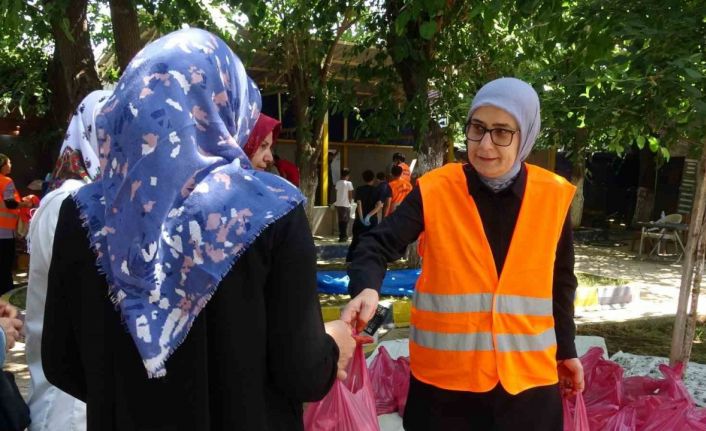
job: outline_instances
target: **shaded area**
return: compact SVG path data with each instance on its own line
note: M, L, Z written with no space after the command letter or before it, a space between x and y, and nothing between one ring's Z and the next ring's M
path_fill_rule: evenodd
M589 323L578 325L576 334L599 336L605 339L609 354L612 355L619 351L629 352L638 355L669 357L672 333L675 317L671 316L643 318L621 322ZM706 319L701 318L697 325L691 358L691 361L699 363L706 364Z

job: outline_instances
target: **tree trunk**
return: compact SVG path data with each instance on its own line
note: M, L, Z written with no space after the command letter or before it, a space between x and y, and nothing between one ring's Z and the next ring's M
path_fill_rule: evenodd
M432 119L429 123L427 132L424 136L418 151L418 158L414 173L420 176L429 171L442 166L444 157L447 150L447 138L443 131L437 122Z
M640 222L644 222L652 220L652 214L654 207L655 194L653 189L646 187L640 186L637 190L636 204L632 222L633 226Z
M414 174L420 176L427 172L442 166L443 162L444 154L446 150L448 141L446 136L437 122L430 119L428 130L423 139L418 152L418 158ZM407 264L410 268L421 268L421 259L417 251L417 240L407 247L405 257Z
M50 107L47 116L51 125L50 127L63 129L66 128L72 114L76 107L69 104L69 100L68 89L65 76L60 53L55 45L52 59L49 63L48 68L48 81L50 93Z
M700 290L701 272L703 268L703 244L706 233L705 219L706 207L706 150L702 150L702 154L699 167L698 181L689 229L684 261L682 268L682 275L678 303L673 332L670 355L670 364L675 364L681 362L688 362L688 352L690 355L693 334L687 337L687 324L689 327L696 322L687 321L687 308L691 291L698 295ZM694 307L691 318L696 319L696 311ZM697 298L692 300L692 305L698 302ZM699 274L695 274L695 269L699 270Z
M300 171L300 188L307 200L305 208L310 223L312 219L313 207L315 206L316 192L319 180L319 172L316 157L313 156L315 152L312 146L307 143L301 144L297 141L297 160L309 160L299 165Z
M656 169L655 156L647 147L640 150L639 159L640 164L636 204L632 224L635 225L639 222L650 221L654 210Z
M570 211L571 217L572 227L575 228L581 225L582 217L584 206L584 198L583 189L586 171L586 153L585 148L588 137L588 128L576 128L574 133L573 150L573 157L571 181L577 188L572 203Z
M585 161L581 159L574 162L572 170L571 182L576 187L576 191L574 195L570 210L572 228L576 228L581 225L584 203L584 193L583 195L585 176Z
M116 53L121 75L131 60L139 51L143 45L141 41L137 11L134 0L110 0L111 22L112 22Z
M686 322L684 345L682 349L682 355L681 362L688 364L692 349L698 315L698 303L701 290L701 285L704 265L705 245L706 233L705 235L706 222L702 222L701 235L697 248L696 255L696 263L694 269L694 277L692 285L690 310Z
M42 145L41 158L39 162L41 169L45 172L50 171L54 168L54 164L58 157L59 150L63 140L63 135L67 126L71 116L76 107L69 104L68 90L66 86L61 63L61 58L55 45L52 59L48 65L48 82L50 93L49 103L50 103L46 118L47 121L42 124L38 136L42 137L40 143Z
M95 66L95 61L90 41L87 19L87 0L69 0L67 8L61 13L54 13L50 20L56 48L55 52L58 56L63 73L68 105L74 109L87 94L101 87ZM66 23L65 27L61 23ZM69 34L65 33L65 28Z

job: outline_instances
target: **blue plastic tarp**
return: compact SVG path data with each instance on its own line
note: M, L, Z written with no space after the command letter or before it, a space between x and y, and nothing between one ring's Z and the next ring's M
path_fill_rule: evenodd
M421 269L405 269L401 270L388 270L383 281L381 291L381 295L396 296L412 296L416 282L420 274ZM332 294L348 294L348 289L349 277L345 271L319 271L317 274L317 284L319 293Z

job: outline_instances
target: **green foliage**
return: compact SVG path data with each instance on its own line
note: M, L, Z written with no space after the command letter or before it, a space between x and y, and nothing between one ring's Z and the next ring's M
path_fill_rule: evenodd
M634 144L641 148L646 146L659 157L667 159L671 147L679 141L702 142L706 128L703 95L705 84L706 64L704 54L706 27L703 20L703 3L696 1L678 1L634 0L628 3L610 3L591 0L565 3L559 30L549 39L537 32L529 32L524 44L542 59L535 68L536 82L544 83L543 108L547 135L561 147L572 148L577 161L593 151L610 151L621 153ZM578 148L573 148L574 135L579 128L587 129L587 142ZM555 46L553 50L547 50L547 41Z
M237 52L242 55L247 65L255 52L267 53L266 68L281 77L280 85L286 87L290 94L290 103L297 114L296 135L298 146L298 162L300 166L310 163L310 158L317 155L320 142L320 129L326 112L340 105L340 101L352 94L354 89L350 82L332 78L334 67L341 75L349 64L331 64L333 50L346 51L357 35L353 27L367 11L363 0L332 0L324 1L302 0L276 0L272 1L232 0L230 4L245 14L248 19L245 37ZM345 63L352 59L338 55Z
M534 82L534 69L524 63L535 64L538 58L523 51L524 33L534 26L546 31L555 21L560 4L553 1L525 1L513 3L491 0L474 2L452 1L389 0L379 3L380 13L371 15L367 23L367 37L362 44L362 49L373 46L386 55L377 56L358 71L360 79L374 80L379 88L377 96L358 104L373 109L374 114L366 118L364 125L369 132L386 140L399 134L398 128L389 128L390 122L415 131L417 137L423 136L431 121L447 120L446 135L458 144L463 145L462 131L472 96L486 81L502 76L517 76Z
M305 104L303 120L297 122L300 139L317 146L316 127L326 111L365 113L361 132L388 140L413 130L419 137L433 120L448 120L447 136L459 137L472 96L483 83L500 76L518 76L534 84L542 101L543 134L538 147L556 146L569 151L578 160L595 151L623 152L633 145L649 149L664 160L676 142L690 142L695 152L701 149L706 131L706 24L702 0L631 0L627 3L596 0L519 0L511 3L498 0L460 1L456 0L136 0L143 36L148 39L187 25L205 28L229 40L247 65L252 62L255 51L268 53L266 67L281 77L273 86L300 95ZM68 0L36 1L0 0L0 112L43 115L49 107L47 68L52 56L51 22L59 17ZM101 79L112 82L119 77L109 58L114 49L111 23L106 1L89 1L89 24L94 45L102 47L108 60L101 65ZM337 79L324 64L334 42L345 42L342 63L334 65Z
M48 111L49 103L47 67L51 58L51 29L40 6L20 0L0 0L0 26L3 30L0 36L0 115L18 115L22 117L31 115L42 116Z
M13 49L6 46L0 46L0 116L13 114L21 117L30 116L43 116L48 110L47 78L47 66L50 59L48 54L41 48L27 46Z

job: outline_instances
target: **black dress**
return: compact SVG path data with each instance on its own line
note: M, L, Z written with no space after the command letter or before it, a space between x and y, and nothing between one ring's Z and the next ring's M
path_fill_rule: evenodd
M69 197L62 205L57 227L50 270L42 346L42 363L48 380L66 392L87 402L88 431L179 430L302 430L302 402L321 399L328 391L336 376L338 352L335 342L324 331L315 282L315 251L305 214L301 205L265 230L234 266L195 321L187 338L166 363L167 374L164 378L148 379L139 354L118 313L109 301L106 280L99 273L74 201Z

